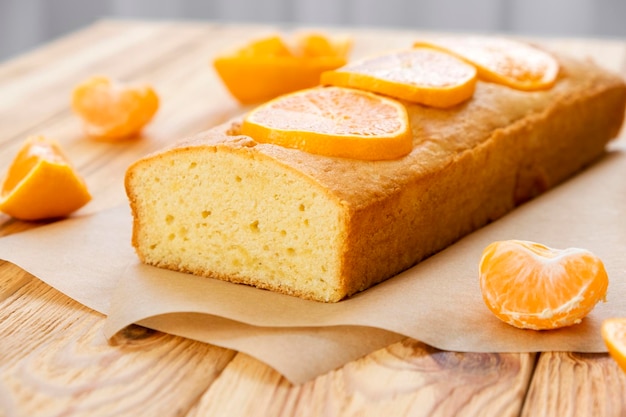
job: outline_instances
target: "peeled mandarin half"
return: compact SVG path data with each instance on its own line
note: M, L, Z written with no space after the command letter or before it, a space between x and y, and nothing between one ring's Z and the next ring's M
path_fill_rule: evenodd
M529 44L508 39L476 36L468 37L445 36L426 39L415 43L414 47L431 47L454 55L476 66L481 79L505 85L516 89L530 91L548 89L552 87L556 81L559 71L559 63L552 55Z
M138 135L142 128L152 119L159 107L159 99L152 87L145 85L132 85L115 82L106 77L100 76L95 76L81 83L74 89L72 97L72 108L83 120L86 134L94 138L113 141L130 138Z
M321 77L321 84L356 88L383 94L396 98L440 108L451 107L469 99L474 93L477 75L476 68L453 56L430 48L416 48L412 50L401 51L359 61L347 65L336 70L324 72Z
M280 36L272 36L254 41L240 49L230 53L221 55L214 59L213 65L220 78L232 96L241 104L250 104L263 102L284 94L318 85L321 72L344 66L349 48L349 43L336 42L320 34L299 36L295 47L289 48Z
M321 155L368 160L396 159L409 153L412 148L412 135L406 110L400 102L364 91L339 87L307 89L277 98L251 111L245 118L242 125L242 134L247 135L259 142L279 145Z
M626 318L614 318L605 320L602 324L601 332L604 341L608 349L609 353L618 364L623 371L626 372Z
M27 139L10 166L6 177L2 185L0 197L0 211L20 220L37 220L67 216L84 205L92 199L83 180L74 169L56 142L40 136Z
M515 240L493 242L484 249L480 265L480 285L483 298L488 308L501 320L515 327L538 330L554 329L579 323L584 317L588 315L598 302L605 299L608 286L608 277L603 264L599 258L587 250L575 248L561 250L553 249L538 243Z

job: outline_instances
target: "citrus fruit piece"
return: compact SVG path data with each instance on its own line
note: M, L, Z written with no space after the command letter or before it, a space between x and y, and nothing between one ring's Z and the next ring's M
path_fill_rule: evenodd
M474 93L477 76L476 68L453 56L430 48L415 48L417 49L396 52L382 55L348 64L335 70L324 72L321 77L321 84L356 88L383 94L396 98L440 108L451 107L469 99Z
M279 36L274 35L269 37L253 41L240 49L237 54L241 56L256 57L263 56L280 57L278 56L288 57L293 56L290 50Z
M28 138L9 167L7 175L2 185L0 196L0 211L20 220L37 220L67 216L84 205L92 199L83 180L74 169L60 147L58 143L40 136Z
M412 134L406 109L400 102L364 91L339 87L323 88L319 87L295 92L275 99L251 111L244 119L242 126L242 134L247 135L259 142L279 145L321 155L368 160L396 159L409 153L412 148Z
M153 88L148 85L132 85L115 82L104 76L94 76L77 85L73 92L72 99L72 108L83 120L86 134L94 138L114 141L137 136L143 127L152 119L159 107L159 99Z
M225 86L233 97L241 104L250 104L263 102L284 94L299 90L317 86L322 72L340 67L346 63L346 57L349 47L344 44L335 44L327 38L321 35L308 35L300 37L295 48L290 49L281 37L275 36L258 40L234 52L216 57L213 62L214 68Z
M602 321L601 334L610 354L625 373L626 371L626 318L613 318Z
M415 43L414 47L430 47L441 50L454 55L476 66L481 79L505 85L516 89L529 91L547 89L553 86L556 81L559 71L559 63L552 55L529 44L508 39L476 36L470 37L443 36L426 39Z
M299 34L296 38L295 54L300 56L313 57L335 56L340 57L346 57L351 49L352 43L352 39L348 37L338 37L330 38L322 34L313 32L314 33L305 33Z
M480 263L480 285L484 301L489 309L501 320L515 327L538 330L554 329L579 323L595 306L600 301L605 299L608 283L608 277L603 264L599 258L587 250L576 248L557 250L534 242L514 240L493 242L484 249Z

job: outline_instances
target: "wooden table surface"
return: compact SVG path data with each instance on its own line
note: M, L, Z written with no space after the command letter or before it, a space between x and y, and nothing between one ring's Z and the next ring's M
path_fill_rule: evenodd
M245 354L137 327L128 328L110 345L101 333L105 317L81 305L13 265L0 260L0 416L304 416L312 415L350 416L626 416L626 377L606 354L582 354L566 352L507 354L472 354L441 351L409 338L297 387L269 367ZM95 199L79 213L89 213L126 203L122 179L126 166L140 156L184 136L210 127L245 111L231 99L211 68L211 58L218 52L277 29L266 26L168 22L104 21L0 65L0 170L4 171L27 135L42 134L58 140L86 180ZM158 114L139 140L113 144L85 139L79 122L70 110L69 99L73 85L92 74L104 74L126 81L147 81L156 88L163 102ZM626 75L626 40L544 39L555 48L580 56L590 56L607 67ZM336 28L327 30L354 36L353 57L411 44L418 32L362 29L340 31ZM0 215L0 237L39 226Z

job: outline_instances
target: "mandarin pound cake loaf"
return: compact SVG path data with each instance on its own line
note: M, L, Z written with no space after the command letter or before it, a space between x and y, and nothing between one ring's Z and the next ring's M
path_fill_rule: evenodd
M247 134L241 119L209 130L139 160L127 170L126 187L134 220L132 242L141 261L155 266L258 287L318 301L335 302L366 289L410 267L476 229L506 214L518 205L568 178L603 155L607 142L618 134L624 114L626 89L622 80L591 63L553 54L560 67L553 85L533 91L507 86L481 76L480 66L470 99L443 109L400 99L409 120L412 145L403 156L382 160L367 160L341 156L329 156L306 150L307 143L291 147Z

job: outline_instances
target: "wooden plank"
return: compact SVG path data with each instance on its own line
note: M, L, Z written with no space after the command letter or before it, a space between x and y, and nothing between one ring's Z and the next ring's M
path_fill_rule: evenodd
M102 334L103 319L101 315L81 306L38 280L32 280L12 295L0 302L0 409L0 416L82 415L182 416L192 406L200 395L211 385L234 355L232 351L137 327L131 327L117 337L115 346L109 345Z
M617 417L626 415L626 376L612 359L606 354L582 354L559 352L546 352L540 356L523 410L522 416L552 416L567 417L582 416L606 417L613 416Z
M238 354L200 400L188 416L222 415L235 416L314 416L323 415L346 416L475 416L518 416L520 411L534 364L535 354L484 354L443 352L411 339L406 339L308 383L298 386L292 386L276 372L246 355Z
M29 281L35 277L20 268L10 263L0 259L0 302L1 302L15 293L19 289L23 287Z

